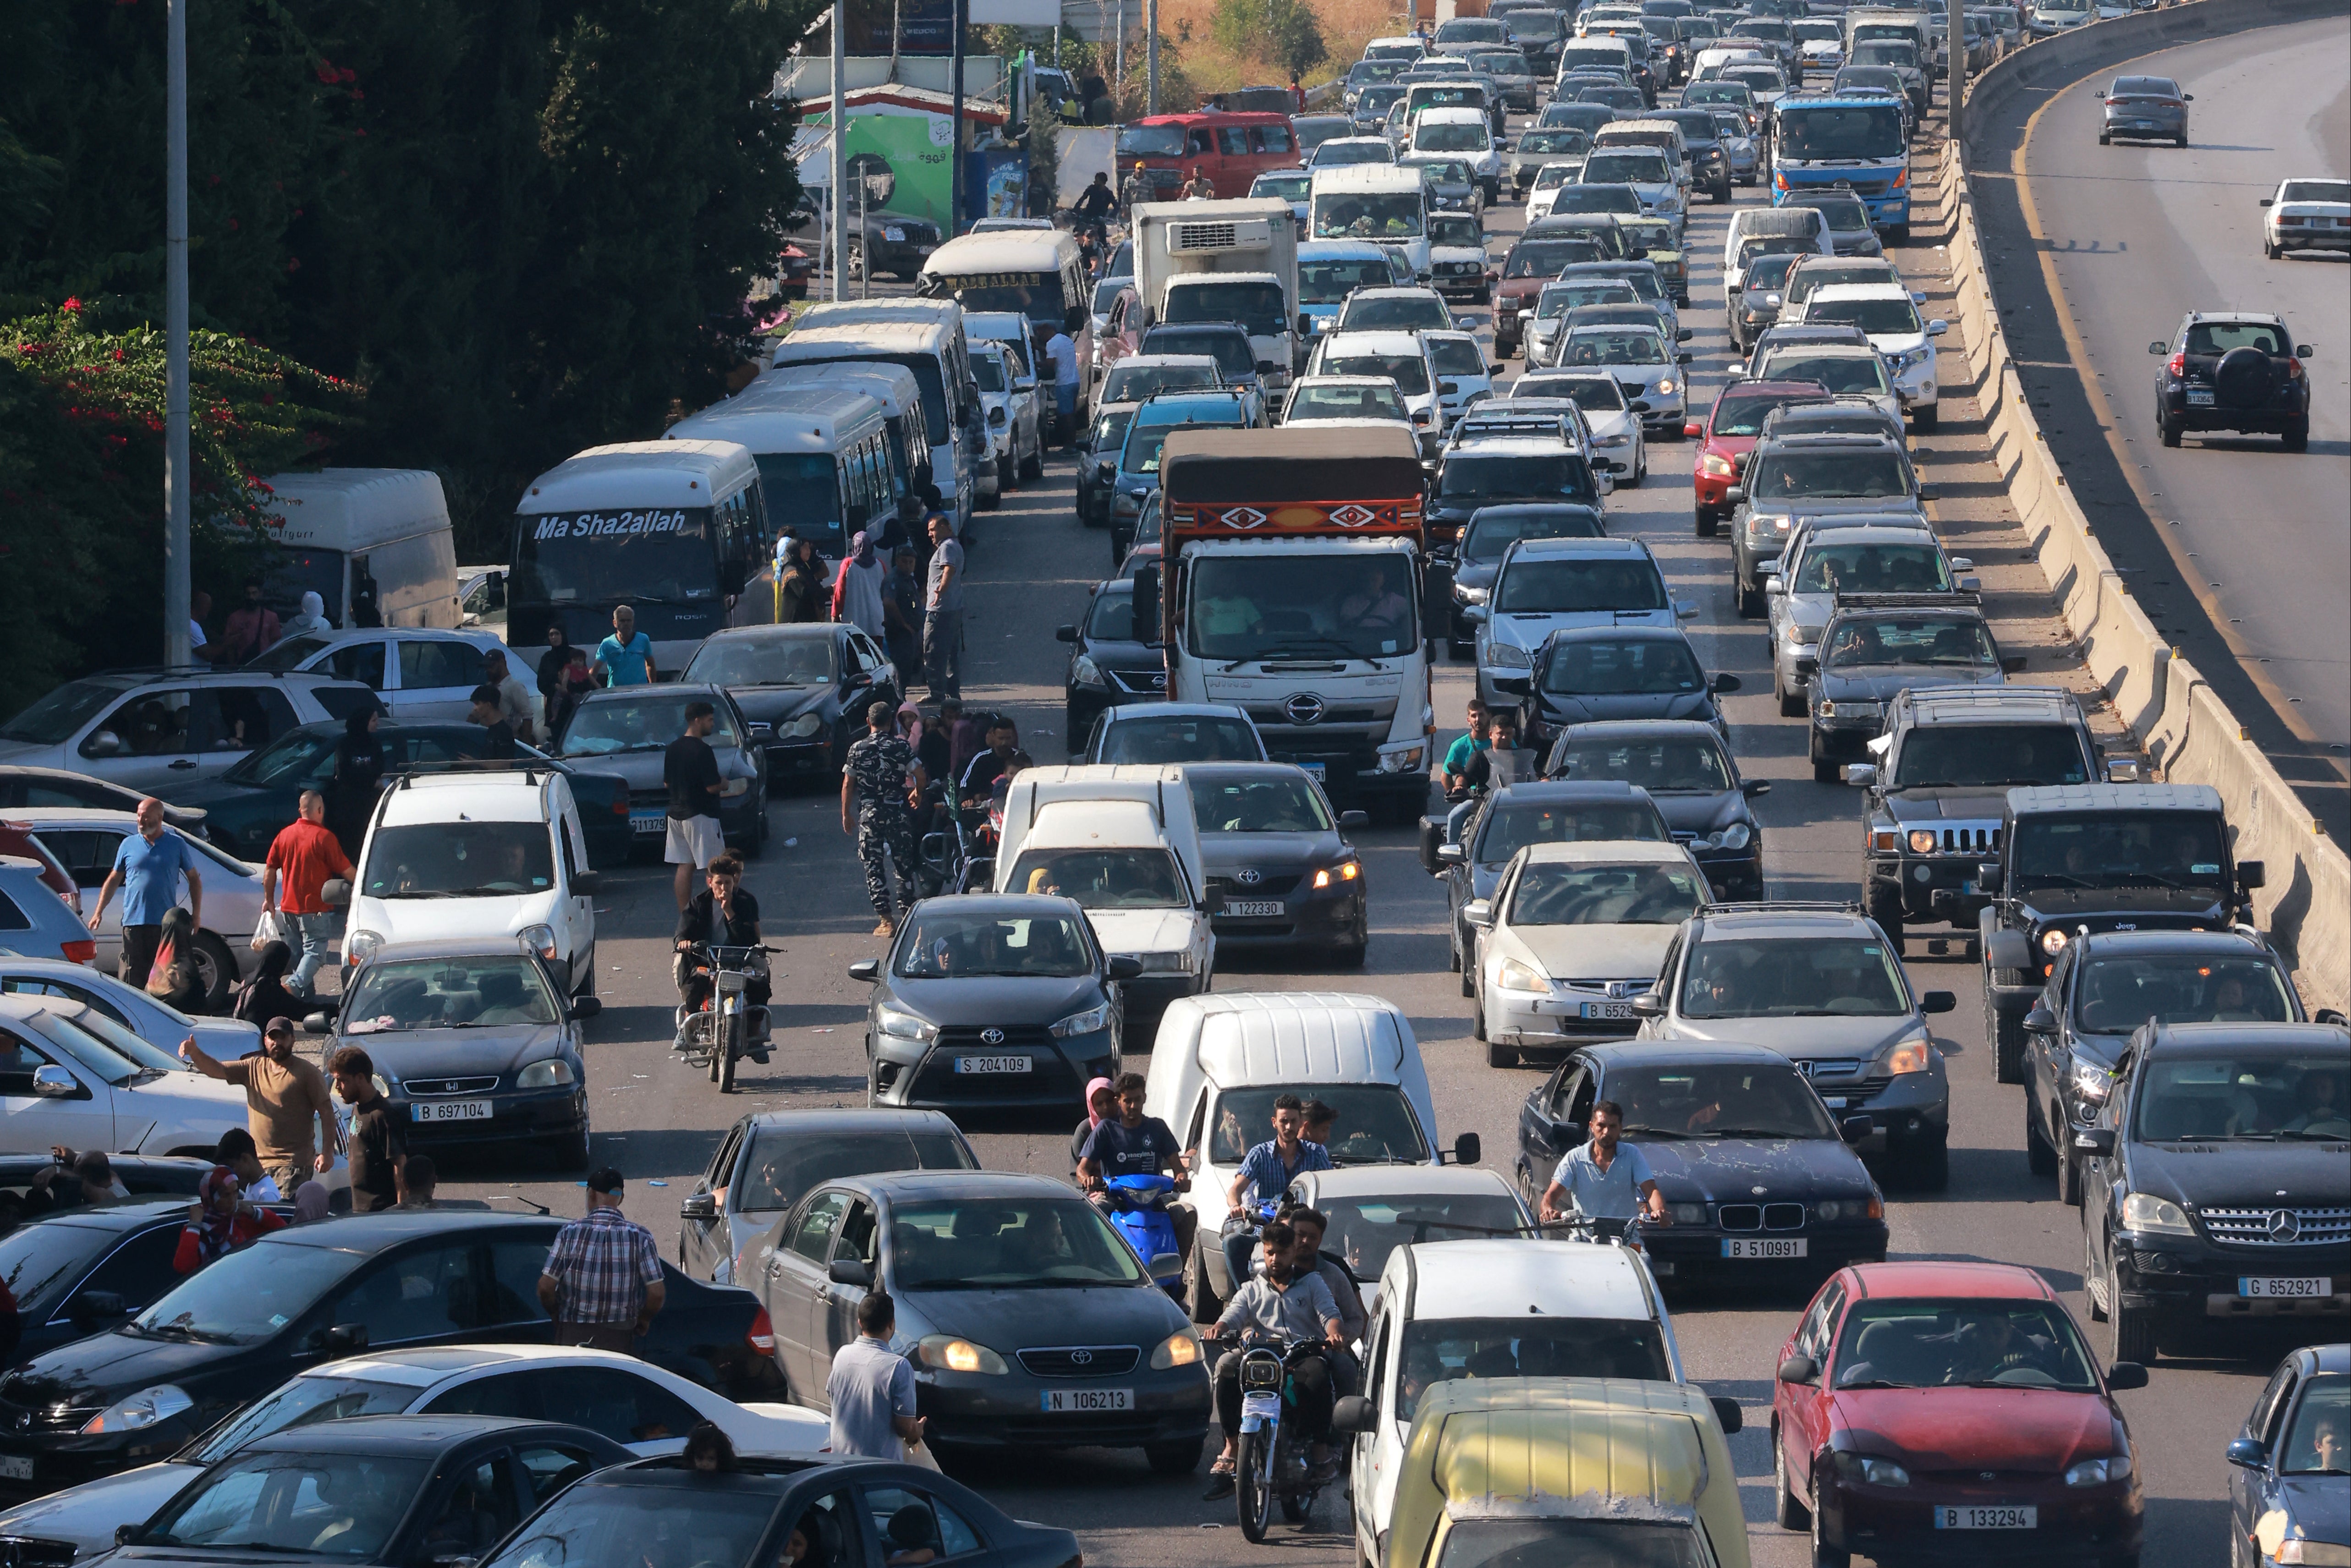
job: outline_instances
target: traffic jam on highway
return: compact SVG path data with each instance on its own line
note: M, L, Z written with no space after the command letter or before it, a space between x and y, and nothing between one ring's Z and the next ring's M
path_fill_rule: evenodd
M419 470L279 475L280 559L193 638L194 667L92 672L0 724L0 1564L337 1563L398 1568L1042 1568L1299 1559L1360 1565L2351 1564L2351 1027L2256 921L2256 893L2294 873L2245 856L2220 791L2158 774L2064 635L1991 461L1959 340L1938 167L1949 82L2128 5L1843 6L1818 0L1499 0L1373 41L1311 110L1204 108L1119 126L1115 168L1050 219L991 219L794 312L747 387L657 434L570 455L528 486L499 565L459 569L438 478ZM2306 444L2317 385L2283 319L2188 300L2158 379L2162 441L2223 428ZM2340 171L2292 172L2241 223L2262 254L2351 249ZM2189 140L2179 83L2125 69L2102 79L2099 140Z

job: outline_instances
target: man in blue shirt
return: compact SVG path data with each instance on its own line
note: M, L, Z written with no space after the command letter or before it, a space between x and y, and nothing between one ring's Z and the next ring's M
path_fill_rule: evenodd
M1667 1206L1644 1156L1636 1146L1619 1143L1624 1111L1615 1101L1600 1100L1593 1105L1587 1141L1569 1152L1559 1163L1541 1197L1541 1218L1544 1224L1557 1223L1573 1215L1594 1220L1629 1221L1638 1214L1647 1225L1663 1227L1670 1223Z
M188 909L201 927L201 879L195 852L177 834L165 832L162 803L152 796L141 800L135 810L139 831L124 838L87 922L91 932L99 931L106 906L119 888L123 894L120 976L127 983L142 988L148 980L159 944L163 915L175 904L179 879L184 877L188 886Z
M599 643L592 666L611 687L651 684L657 679L650 637L636 630L633 608L621 604L612 612L613 632Z
M1249 1280L1256 1228L1251 1211L1263 1203L1279 1202L1300 1172L1334 1169L1326 1146L1303 1141L1304 1104L1297 1094L1285 1092L1277 1097L1270 1121L1275 1137L1249 1149L1228 1190L1228 1211L1223 1241L1234 1290Z

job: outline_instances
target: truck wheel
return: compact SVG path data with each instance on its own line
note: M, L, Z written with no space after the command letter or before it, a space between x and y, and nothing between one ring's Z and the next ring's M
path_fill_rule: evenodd
M2002 1084L2019 1084L2024 1082L2023 1052L2025 1045L2022 1016L2004 1013L1995 1006L1991 1009L1992 1032L1995 1045L1997 1082Z

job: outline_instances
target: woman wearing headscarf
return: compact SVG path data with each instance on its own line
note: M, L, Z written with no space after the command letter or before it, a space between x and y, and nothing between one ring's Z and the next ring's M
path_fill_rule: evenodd
M1112 1079L1100 1076L1090 1081L1086 1086L1084 1098L1087 1111L1073 1130L1071 1144L1071 1160L1073 1173L1081 1153L1096 1127L1106 1118L1117 1114Z
M371 702L347 716L345 737L338 743L332 773L326 790L328 822L349 859L356 864L386 766L385 748L375 734L382 709Z
M854 625L878 642L886 639L883 591L887 571L865 530L853 535L849 551L843 558L836 576L831 599L832 619Z
M214 1166L199 1183L196 1204L190 1207L188 1221L174 1254L173 1268L178 1274L191 1274L234 1251L240 1250L287 1223L279 1215L256 1208L244 1200L238 1176L227 1166Z
M323 1183L314 1178L305 1181L297 1190L294 1196L297 1220L305 1222L328 1218L330 1209L330 1194Z
M321 595L313 591L307 591L301 595L299 613L282 624L278 641L283 642L296 636L307 634L322 634L333 630L332 624L323 615L324 603Z
M284 978L292 965L292 950L287 942L273 940L262 947L254 975L238 988L231 1010L231 1017L266 1029L272 1019L282 1017L298 1019L317 1009L317 1003L295 997L284 985Z
M787 564L778 582L778 620L785 623L818 622L826 620L828 603L822 565L813 540L794 536L788 541Z
M192 913L183 906L173 906L165 913L161 925L156 960L146 987L149 994L186 1014L196 1015L208 1012L209 992L197 964L194 947L197 928Z

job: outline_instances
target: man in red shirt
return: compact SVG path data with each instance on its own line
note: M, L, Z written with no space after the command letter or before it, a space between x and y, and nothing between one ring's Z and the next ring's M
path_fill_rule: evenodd
M330 878L350 878L355 873L335 834L324 825L325 801L319 789L304 789L299 797L299 819L282 831L272 842L265 862L264 908L280 912L298 941L300 956L287 980L287 989L297 997L309 998L317 972L328 963L341 921L340 913L322 901L322 887Z
M215 659L219 664L240 664L268 651L277 642L280 632L279 617L264 603L264 585L260 577L248 577L244 583L244 604L228 615Z

